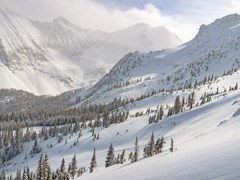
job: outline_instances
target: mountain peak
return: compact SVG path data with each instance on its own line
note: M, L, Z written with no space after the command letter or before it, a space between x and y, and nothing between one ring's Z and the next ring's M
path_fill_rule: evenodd
M53 20L53 23L56 23L62 25L67 25L71 24L67 19L61 16L60 16Z
M206 42L207 42L210 37L212 40L212 42L224 42L229 41L226 39L230 39L238 37L238 33L237 33L236 29L240 30L240 15L238 14L231 14L215 20L215 21L210 24L206 25L202 25L200 26L198 34L197 33L196 38L200 38Z
M127 31L131 30L135 32L136 31L146 31L152 29L152 27L145 23L139 23L135 24L131 26L130 26L123 30L127 30Z
M132 26L131 27L145 28L151 28L151 26L145 23L138 23Z

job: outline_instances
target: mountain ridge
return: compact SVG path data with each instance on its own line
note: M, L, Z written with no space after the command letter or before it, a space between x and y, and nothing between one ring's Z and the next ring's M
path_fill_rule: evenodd
M73 24L69 21L62 17L57 18L51 22L41 22L30 20L23 18L19 15L9 12L5 12L3 7L0 16L1 23L0 28L0 58L1 66L0 73L1 77L8 77L8 82L3 79L0 84L0 88L13 88L26 90L41 95L43 94L52 95L61 93L65 91L93 85L100 78L107 73L114 64L125 54L131 51L136 50L147 51L152 48L168 48L182 43L176 38L173 43L164 44L164 42L152 43L157 38L152 38L148 33L140 36L136 36L129 40L128 37L124 37L125 32L119 31L121 38L119 38L113 33L108 33L93 30L83 29ZM142 33L136 31L137 35ZM143 40L144 40L142 44L138 44ZM168 41L174 41L169 38ZM164 37L162 34L159 38ZM9 83L13 81L17 83Z
M106 102L118 97L136 98L139 94L138 89L142 89L144 95L149 93L153 90L166 89L170 90L173 88L177 89L182 88L188 83L194 84L197 81L201 81L210 76L219 77L228 72L234 72L238 71L240 67L239 62L239 50L240 37L237 32L240 26L236 26L240 23L239 15L234 14L219 19L208 25L201 26L199 32L194 39L186 43L175 48L145 53L136 52L127 54L115 65L109 73L100 80L97 84L90 88L86 94L81 92L78 96L76 92L76 97L81 96L81 98L91 102L102 101ZM228 18L236 20L229 23ZM141 79L138 83L133 83L138 80ZM112 97L108 98L101 98L101 96L106 97ZM222 28L218 28L220 23ZM143 81L148 78L147 82ZM132 85L128 82L133 82Z

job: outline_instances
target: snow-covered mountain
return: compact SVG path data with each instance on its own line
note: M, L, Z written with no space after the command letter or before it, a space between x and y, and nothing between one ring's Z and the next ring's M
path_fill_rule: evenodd
M79 106L83 104L93 103L91 104L107 103L112 101L116 98L138 98L142 95L151 94L153 90L157 92L162 89L171 90L175 90L183 88L187 86L191 83L191 86L202 81L206 78L213 77L218 79L218 80L214 89L218 86L219 90L227 89L230 84L233 88L238 81L239 72L240 62L239 58L240 54L239 48L240 44L240 37L238 33L240 29L240 16L236 14L233 14L217 20L209 25L201 25L199 32L193 40L175 48L164 50L145 53L136 52L125 55L111 70L111 71L92 87L67 92L59 96L64 99L65 102L68 102L66 106ZM8 104L17 104L14 98ZM37 103L31 103L28 107L38 105ZM16 109L20 109L24 106L19 105ZM230 75L223 78L220 77L223 75Z
M2 125L8 127L8 122L18 123L25 127L24 131L29 133L24 143L20 153L3 163L4 173L16 175L16 171L28 166L32 172L36 172L41 152L31 153L35 146L36 139L42 153L48 153L49 159L49 164L54 172L60 165L63 157L67 168L71 163L74 155L77 155L77 167L86 167L86 172L80 177L74 179L130 179L167 179L172 180L199 179L211 179L234 180L240 178L239 166L240 146L239 130L240 126L240 92L239 88L240 80L240 37L239 33L240 15L234 14L217 20L211 24L201 26L199 32L193 40L176 48L146 53L134 52L126 55L93 87L70 91L55 97L37 97L22 91L11 90L1 90L0 107L4 106L5 110L0 108ZM155 139L164 137L166 143L163 147L162 152L146 158L143 153L149 141L153 132ZM125 160L122 164L116 161L112 166L104 168L109 146L112 142L114 148L115 158L125 150ZM134 141L138 136L139 158L134 163L129 156L130 152L134 152ZM89 169L94 147L96 151L97 166L91 174ZM7 150L3 151L2 157L6 157L12 150L4 139L8 139L4 128L2 138ZM163 119L156 120L161 108L163 109ZM29 127L28 126L35 123L40 126ZM121 118L128 114L126 120ZM9 113L12 107L14 113ZM17 115L17 110L23 111ZM16 144L13 137L12 144ZM173 152L169 151L173 145ZM175 140L172 146L171 139ZM39 134L34 136L34 131ZM4 114L4 111L10 114Z
M0 84L0 88L11 88L20 89L39 94L43 94L54 95L69 90L88 86L93 84L108 72L117 61L126 53L137 50L143 52L147 51L173 47L178 45L182 42L178 38L166 29L162 27L153 28L145 24L139 24L117 32L109 33L84 29L78 27L62 17L57 18L52 23L44 22L39 22L26 19L12 12L5 8L0 7L0 75L1 79Z
M100 103L112 101L115 98L136 98L142 95L146 95L154 91L159 91L160 89L175 90L183 88L189 85L193 86L194 84L210 77L217 77L228 74L232 74L240 69L240 64L240 37L239 33L240 29L240 15L233 14L217 20L209 25L201 25L199 32L193 40L175 48L164 50L145 53L136 52L127 54L114 66L110 72L95 85L85 91L76 92L74 98L79 98L79 97L87 103ZM223 89L227 87L221 85L219 89Z

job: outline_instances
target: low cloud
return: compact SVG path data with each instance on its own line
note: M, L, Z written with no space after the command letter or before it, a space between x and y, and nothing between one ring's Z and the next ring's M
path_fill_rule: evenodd
M73 23L83 28L95 29L109 32L119 30L138 23L146 23L152 26L164 26L177 35L181 40L186 41L192 39L197 32L200 25L204 23L210 23L215 19L231 13L237 12L240 7L240 2L237 0L214 0L210 1L205 0L199 1L191 1L187 2L183 0L178 0L179 10L177 13L171 14L163 14L162 11L152 4L147 4L141 9L135 7L119 8L116 6L109 7L105 4L100 4L93 1L85 0L0 0L0 2L12 10L28 18L41 21L51 21L61 15Z

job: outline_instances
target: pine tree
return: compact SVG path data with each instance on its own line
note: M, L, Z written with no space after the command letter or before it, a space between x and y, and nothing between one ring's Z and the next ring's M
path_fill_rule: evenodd
M125 154L125 148L122 152L122 154L120 156L120 163L123 164L125 160L124 158Z
M163 106L160 106L159 115L159 120L162 120L163 118L164 113L163 108Z
M116 160L116 164L119 164L120 162L120 154L118 154Z
M144 149L144 156L146 157L153 156L154 155L156 151L155 150L155 146L154 133L152 133L151 137L147 145Z
M185 100L184 96L183 98L182 96L181 108L181 112L184 112Z
M178 96L177 96L174 103L174 114L176 114L180 113L181 105L180 101L180 97Z
M38 166L36 171L37 177L36 176L37 180L42 180L44 176L44 175L43 171L44 173L43 166L43 153L42 155L41 153L40 158L38 162Z
M158 139L155 146L156 152L157 153L162 153L162 149L165 142L163 137L160 139L159 137Z
M114 153L114 149L112 143L111 143L109 147L108 153L106 159L105 164L106 162L105 167L107 167L111 166L115 164L115 158L116 160Z
M170 152L173 152L174 148L173 143L174 145L174 142L172 138L171 139L171 147L169 148Z
M80 129L78 136L80 138L82 135L82 133Z
M34 144L31 151L31 154L37 154L41 152L41 149L39 145L38 144L37 139L35 139L34 142Z
M23 176L23 180L28 180L29 179L27 175L27 173L24 167Z
M60 169L57 170L57 178L54 178L60 180L64 180L71 179L67 176L69 175L66 171L65 165L65 161L63 157L61 164Z
M13 178L12 173L9 178L9 180L13 180Z
M68 173L71 174L71 171L72 167L71 162L68 167Z
M132 160L132 162L134 162L138 161L139 151L138 140L137 136L136 138L134 148L134 152Z
M16 178L17 180L22 178L21 175L21 170L17 170L16 176L15 180ZM1 179L1 178L0 177L0 179ZM3 179L4 179L4 178L3 177Z
M96 157L95 148L94 149L94 150L92 158L90 165L90 172L91 174L96 167L97 167Z
M72 178L74 178L77 174L78 170L76 158L76 156L75 154L72 160L71 167L70 175L71 173Z
M238 84L237 82L234 89L237 90L238 88Z
M131 151L128 156L128 160L132 160L133 156L133 155L132 151Z
M100 137L99 136L99 132L97 135L97 141Z
M65 168L65 161L63 157L60 168L60 170L61 173L64 173L66 169Z
M43 180L51 180L52 179L51 175L51 171L48 161L48 156L46 153L42 164L43 170Z

